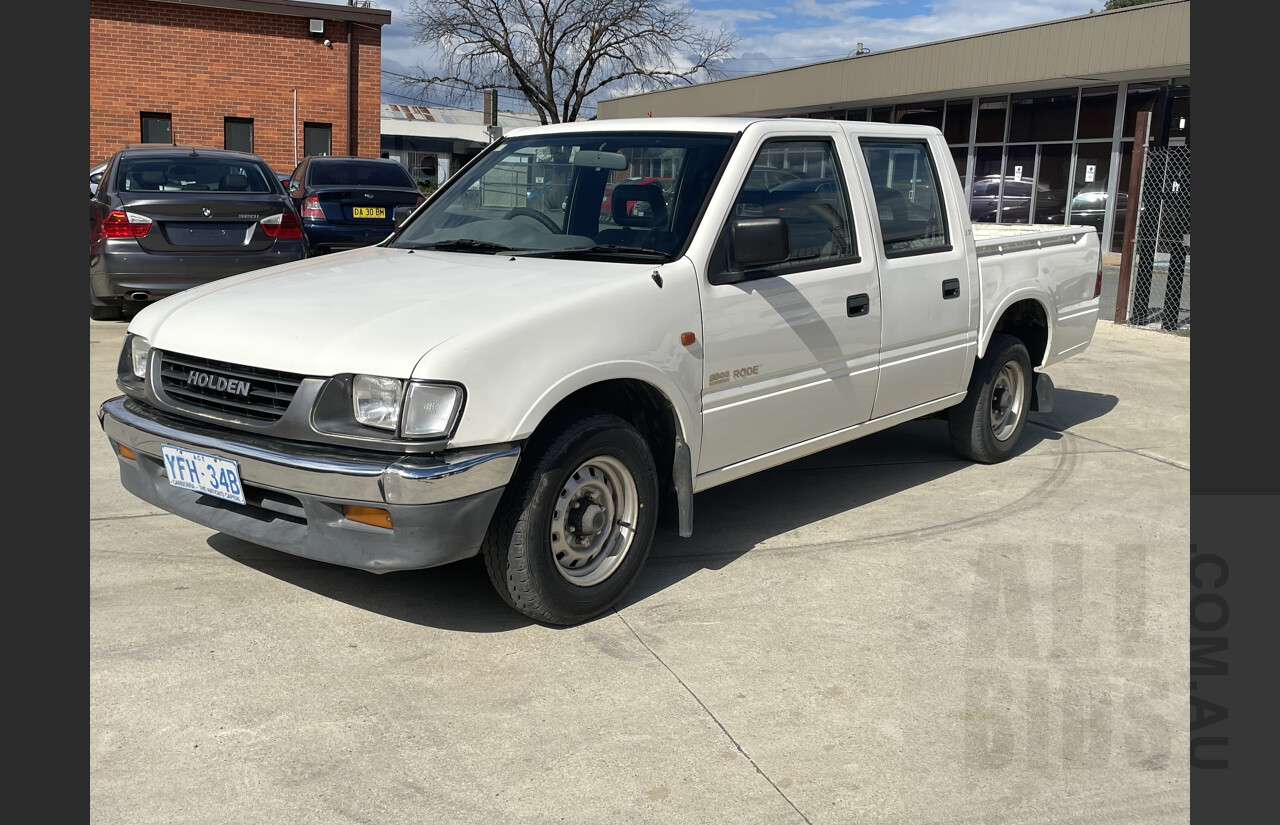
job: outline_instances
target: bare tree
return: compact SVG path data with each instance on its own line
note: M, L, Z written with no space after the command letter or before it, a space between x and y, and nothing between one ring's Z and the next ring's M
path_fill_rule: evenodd
M667 87L720 76L715 67L738 41L736 35L725 25L715 32L701 30L691 23L692 8L659 0L406 0L403 8L416 42L435 51L437 71L434 75L421 68L400 80L405 88L443 89L447 98L456 98L458 90L502 89L527 99L544 124L577 120L584 105L606 90L637 91Z

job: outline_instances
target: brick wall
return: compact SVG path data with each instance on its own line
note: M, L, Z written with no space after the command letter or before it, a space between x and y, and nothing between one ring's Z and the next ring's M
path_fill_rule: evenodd
M333 42L330 49L308 33L309 18L133 0L90 0L90 165L104 159L123 144L141 141L141 112L170 113L174 142L224 146L224 117L253 118L254 151L279 172L290 172L303 154L303 123L330 123L333 154L348 154L348 57L354 50L358 122L351 154L378 158L380 151L380 27L326 19L325 36ZM296 135L293 89L297 89Z

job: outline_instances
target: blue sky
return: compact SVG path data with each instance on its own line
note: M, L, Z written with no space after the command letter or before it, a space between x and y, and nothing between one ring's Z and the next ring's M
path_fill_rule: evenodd
M723 70L730 77L846 56L861 42L866 50L877 51L1076 16L1102 10L1105 0L943 0L934 3L919 0L691 0L695 22L712 30L724 23L732 24L741 39ZM430 58L425 48L413 45L411 33L402 16L402 0L373 0L372 6L392 12L392 23L382 30L383 101L411 103L422 101L406 96L393 86L392 75L408 73ZM527 110L517 101L499 100L502 109ZM347 0L318 0L346 6ZM445 104L444 99L427 99L426 103Z

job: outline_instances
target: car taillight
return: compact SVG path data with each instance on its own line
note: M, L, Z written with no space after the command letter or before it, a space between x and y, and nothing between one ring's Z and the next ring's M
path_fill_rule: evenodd
M306 198L302 204L301 215L303 218L316 219L324 219L324 214L320 205L317 196L313 195Z
M425 201L425 197L419 195L416 201L415 208L422 205Z
M279 239L299 239L303 236L301 223L295 213L290 211L263 218L260 222L264 231L269 237Z
M102 235L106 238L142 238L149 232L153 222L149 217L122 210L113 210L102 224Z
M1099 297L1102 291L1103 273L1103 266L1101 260L1100 260L1097 273L1095 287L1094 297Z

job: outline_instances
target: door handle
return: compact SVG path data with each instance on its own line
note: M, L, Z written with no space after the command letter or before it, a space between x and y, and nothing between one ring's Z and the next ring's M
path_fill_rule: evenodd
M960 293L960 282L958 278L951 278L943 281L943 299L950 299L959 297Z
M869 296L866 294L847 296L846 304L848 317L853 317L861 315L865 315L869 313Z

